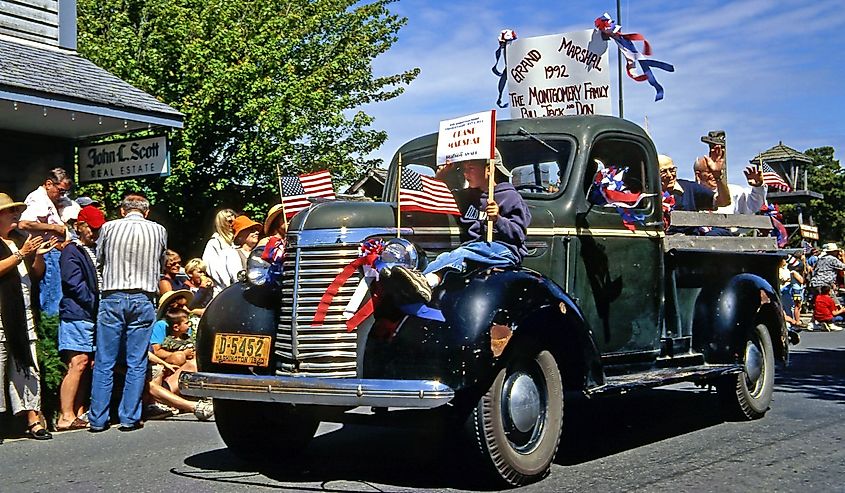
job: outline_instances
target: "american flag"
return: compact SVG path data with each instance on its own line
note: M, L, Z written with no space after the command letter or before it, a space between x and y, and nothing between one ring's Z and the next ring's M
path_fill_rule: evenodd
M441 214L461 215L453 195L444 182L424 176L410 169L402 169L400 188L400 209L407 211L417 211Z
M761 169L763 173L763 182L770 187L782 190L787 192L792 191L792 187L769 165L763 161Z
M282 186L283 204L286 217L290 218L301 210L308 208L311 203L310 198L316 198L335 199L331 177L328 170L321 171L297 176L285 176L281 178Z

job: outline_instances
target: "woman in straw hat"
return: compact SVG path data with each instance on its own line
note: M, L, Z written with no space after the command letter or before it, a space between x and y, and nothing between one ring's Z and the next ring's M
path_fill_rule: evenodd
M262 225L252 220L244 214L235 218L233 225L234 241L235 248L225 253L226 265L226 274L223 280L225 288L237 282L238 274L246 269L247 260L253 249L257 246L260 236Z
M38 280L44 275L45 267L43 255L52 250L56 243L56 237L46 241L40 236L24 237L17 229L21 213L26 207L25 203L15 201L6 193L0 193L0 256L0 321L2 325L0 332L0 382L4 387L8 383L9 404L14 415L25 415L28 423L27 435L38 440L47 440L53 437L41 423L40 408L40 378L35 350L36 335L35 330L39 313L37 292ZM5 391L0 391L0 411L6 411Z

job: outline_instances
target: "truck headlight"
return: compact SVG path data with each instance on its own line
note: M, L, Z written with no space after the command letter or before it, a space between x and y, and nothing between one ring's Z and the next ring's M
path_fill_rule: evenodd
M381 254L380 259L385 266L390 267L397 265L402 265L409 268L422 271L428 264L427 257L421 249L408 240L401 238L394 238L387 241Z
M263 259L262 255L264 251L264 246L253 249L247 261L246 274L246 278L249 283L258 286L264 285L268 279L268 271L270 267L270 263Z

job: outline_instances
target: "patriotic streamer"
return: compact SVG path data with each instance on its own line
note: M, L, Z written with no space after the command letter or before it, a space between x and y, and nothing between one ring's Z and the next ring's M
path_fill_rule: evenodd
M629 171L627 167L620 170L614 166L606 167L601 161L596 160L598 168L590 191L590 200L593 204L614 207L620 215L627 230L635 231L637 223L644 225L645 221L645 215L641 213L636 213L630 209L636 208L645 197L653 196L655 194L647 194L631 192L624 183L625 174Z
M674 209L676 204L675 201L675 197L667 191L662 193L662 202L663 216L664 230L668 230L670 223L670 219L671 213Z
M508 108L508 103L502 103L503 96L507 81L507 46L513 41L517 39L516 31L506 29L501 31L498 40L499 45L495 53L495 63L492 68L492 72L499 77L497 106L501 108ZM503 66L500 72L498 68L500 59L503 60Z
M273 235L265 246L261 258L271 264L267 273L267 278L270 282L279 283L283 271L283 266L285 251L285 240Z
M620 25L619 27L607 12L595 20L595 26L602 34L604 39L614 39L627 61L626 71L629 77L638 82L646 81L656 89L655 102L664 98L664 88L658 83L651 69L655 68L674 73L673 65L660 61L644 58L651 55L651 47L647 40L639 33L622 34ZM640 54L633 41L642 41L644 50ZM643 74L634 74L638 62Z
M788 233L785 227L781 222L782 216L776 204L767 203L762 206L761 209L762 214L770 217L772 222L773 227L769 235L776 238L778 248L784 248L788 241Z
M380 239L369 239L363 243L360 247L359 257L346 266L336 277L329 286L320 301L312 322L312 327L316 327L321 326L330 307L333 299L342 287L357 270L363 266L368 266L378 271L384 265L379 258L384 248L384 242ZM351 331L348 320L347 325L347 329Z

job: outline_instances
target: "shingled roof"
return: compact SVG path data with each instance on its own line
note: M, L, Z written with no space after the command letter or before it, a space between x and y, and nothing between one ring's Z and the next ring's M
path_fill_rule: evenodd
M74 52L39 47L0 39L0 89L50 97L58 99L103 105L127 111L154 114L181 121L182 114L168 105L129 84Z
M752 164L756 164L761 160L770 164L777 163L796 162L812 163L812 159L800 152L785 145L781 141L779 144L759 154L749 161Z

